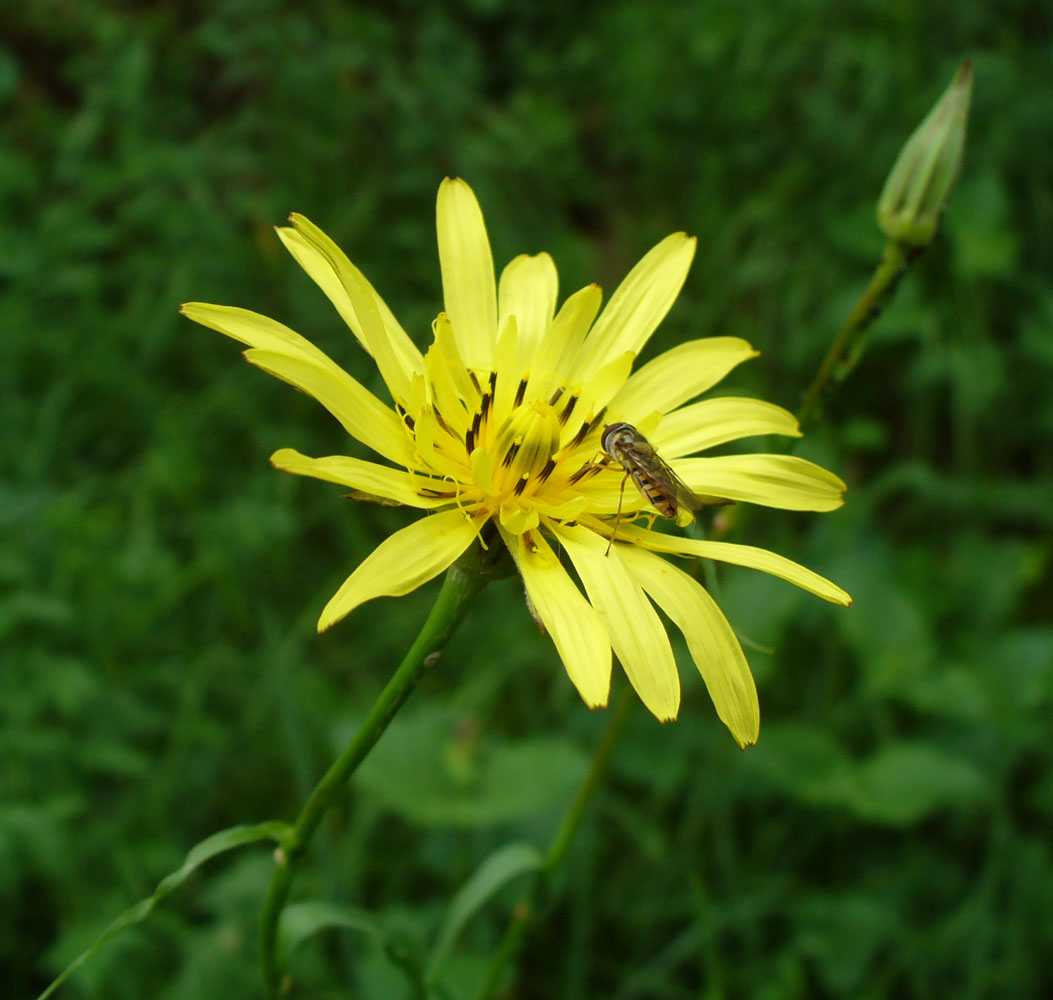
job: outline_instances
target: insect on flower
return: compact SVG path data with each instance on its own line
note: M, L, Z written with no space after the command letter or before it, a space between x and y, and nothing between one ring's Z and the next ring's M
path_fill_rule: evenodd
M635 427L625 422L619 422L604 427L601 439L604 452L621 465L627 475L623 478L614 533L620 521L625 482L630 476L643 498L662 516L684 526L694 520L693 512L703 506L704 500L694 494L661 457L650 443Z
M797 563L754 546L671 535L621 524L623 505L634 517L644 507L686 526L701 505L743 501L789 510L830 511L842 506L845 485L837 476L797 456L758 454L690 457L724 443L763 434L801 435L794 415L765 401L728 396L695 400L757 351L740 337L705 337L680 343L633 372L632 365L678 296L693 257L696 241L682 232L669 235L646 253L603 306L599 286L587 285L560 304L556 265L548 253L516 256L497 278L482 212L468 184L447 178L437 193L437 231L444 300L423 353L365 277L322 230L297 213L277 235L333 304L376 365L391 402L376 396L312 343L273 319L239 308L202 303L184 303L183 314L248 346L245 359L317 399L375 458L330 455L318 459L284 447L271 456L276 468L351 488L354 499L383 500L416 509L420 516L382 541L345 581L321 612L318 629L325 630L370 599L407 594L445 571L475 543L483 529L496 530L518 566L533 610L548 631L586 705L599 708L608 702L613 654L656 719L673 720L680 706L680 685L672 646L656 605L680 631L725 723L742 747L756 742L760 720L756 689L737 638L713 599L694 577L666 561L666 554L707 558L765 570L837 604L852 603L845 591ZM683 483L636 428L644 425L684 477ZM614 478L623 478L616 519L611 518ZM619 558L602 557L614 534ZM641 498L623 496L630 475Z

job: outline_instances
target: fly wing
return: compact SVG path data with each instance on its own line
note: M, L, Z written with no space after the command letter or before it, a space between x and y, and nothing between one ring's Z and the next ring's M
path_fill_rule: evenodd
M665 496L674 501L677 511L675 519L682 527L694 521L693 513L702 505L702 501L653 450L648 471L653 481Z
M671 495L675 496L678 505L694 512L705 506L720 506L734 503L735 502L724 497L697 494L663 461L659 460L663 471L662 481L668 486Z

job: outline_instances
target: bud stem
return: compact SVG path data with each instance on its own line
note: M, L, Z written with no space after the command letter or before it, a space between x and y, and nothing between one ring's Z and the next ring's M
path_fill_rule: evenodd
M829 349L806 392L797 415L802 425L809 417L836 368L858 343L861 336L880 313L896 289L903 274L920 252L920 248L912 248L890 239L886 244L883 255L866 289L856 303ZM844 377L846 371L839 376Z

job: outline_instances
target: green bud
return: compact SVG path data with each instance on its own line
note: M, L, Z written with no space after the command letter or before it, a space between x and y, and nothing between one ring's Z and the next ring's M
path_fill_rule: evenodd
M907 141L887 179L877 206L877 223L889 238L913 247L923 247L932 240L960 167L972 90L973 76L971 61L961 65L947 90Z

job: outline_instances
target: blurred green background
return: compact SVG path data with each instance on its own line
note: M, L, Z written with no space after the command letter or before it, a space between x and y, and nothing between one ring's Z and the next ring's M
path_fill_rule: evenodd
M319 638L313 622L338 583L407 513L350 504L337 488L272 472L266 458L281 445L320 455L348 450L342 430L318 405L241 362L235 344L176 315L188 298L247 306L294 326L380 392L377 377L336 314L271 232L292 209L307 214L347 249L421 344L440 303L433 197L444 174L465 176L481 199L499 267L519 252L552 252L565 294L595 279L609 292L650 245L677 228L698 234L701 247L684 293L648 352L703 334L742 335L764 353L719 388L794 406L882 250L872 208L897 150L967 56L977 79L965 166L943 228L874 329L868 353L799 448L850 482L846 508L829 516L743 509L738 539L771 547L830 575L857 599L843 611L756 572L722 570L720 601L753 649L764 719L759 746L739 753L685 658L681 720L664 728L638 711L556 889L551 915L528 941L516 998L1047 997L1053 986L1051 527L1053 523L1053 8L1039 0L949 4L832 0L540 4L519 0L400 3L268 0L0 4L0 994L31 997L114 916L150 889L199 839L226 825L292 815L409 644L436 590L376 602ZM606 719L584 709L511 579L492 586L318 840L295 895L366 905L410 948L433 939L449 897L492 849L517 838L545 847L580 780ZM88 964L60 994L76 999L259 997L255 925L271 859L262 847L215 861L150 919ZM292 957L301 996L402 997L405 985L372 939L350 933L314 938ZM503 928L514 890L470 923L443 980L452 999L467 995Z

